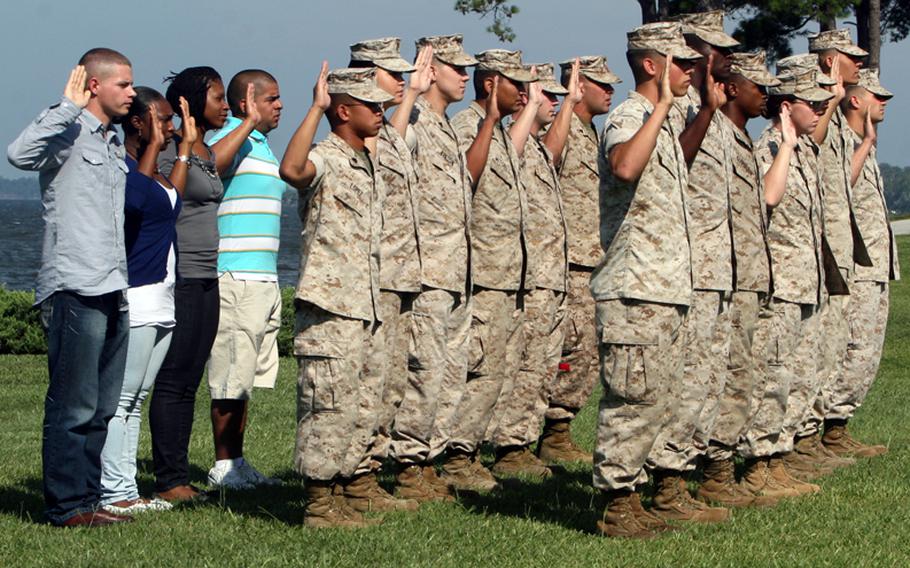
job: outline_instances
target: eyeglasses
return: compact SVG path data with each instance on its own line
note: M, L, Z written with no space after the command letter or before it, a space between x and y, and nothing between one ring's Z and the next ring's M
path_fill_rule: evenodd
M372 112L383 112L383 107L381 103L355 102L357 103L344 103L344 106L350 107L361 106L369 108Z
M828 105L828 101L808 101L801 99L797 98L794 102L800 103L804 104L809 107L812 111L817 113L825 111Z

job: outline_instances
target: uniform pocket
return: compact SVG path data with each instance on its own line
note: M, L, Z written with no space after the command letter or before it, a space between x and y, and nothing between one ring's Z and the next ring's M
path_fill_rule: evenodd
M337 360L326 357L305 356L301 358L298 380L298 390L301 415L318 412L331 412L336 411L335 396L335 383Z
M654 404L658 401L657 390L657 379L653 353L656 346L629 344L614 344L605 346L603 355L602 368L605 374L604 381L609 389L610 397L621 401L642 404Z

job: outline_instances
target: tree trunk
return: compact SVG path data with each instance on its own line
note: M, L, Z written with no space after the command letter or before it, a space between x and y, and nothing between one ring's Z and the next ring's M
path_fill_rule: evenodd
M860 4L855 8L858 32L858 45L869 52L869 57L865 64L866 67L877 69L880 67L881 35L881 0L862 0Z
M641 9L642 19L642 23L650 23L665 20L669 14L669 0L637 0Z
M820 15L818 20L819 22L819 31L821 32L828 31L836 29L836 19L832 16L826 14L824 15Z

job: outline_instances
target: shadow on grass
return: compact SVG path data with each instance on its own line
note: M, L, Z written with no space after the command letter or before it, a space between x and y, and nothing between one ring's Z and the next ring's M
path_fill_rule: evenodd
M24 521L44 523L44 512L43 490L42 479L35 477L30 477L19 481L10 486L0 487L0 514L7 514L15 516Z

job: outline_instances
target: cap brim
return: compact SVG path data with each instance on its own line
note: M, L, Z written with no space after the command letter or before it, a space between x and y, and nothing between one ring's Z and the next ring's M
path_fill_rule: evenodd
M892 98L894 94L883 87L879 86L865 86L864 88L875 95L884 98Z
M817 71L817 81L819 85L826 86L832 86L838 84L830 76L820 71Z
M354 89L343 93L363 102L374 103L383 103L391 100L395 97L385 91L377 87L372 88Z
M805 90L792 93L796 98L811 102L821 102L829 100L834 97L833 93L818 87L814 87Z
M592 71L580 70L580 73L590 80L603 84L615 84L622 83L622 80L616 75L610 72L604 71Z
M461 67L469 67L477 65L478 61L473 57L465 53L453 54L438 54L434 53L434 57L450 65Z
M498 71L500 74L509 79L516 82L523 83L534 82L539 79L529 71L525 70L511 70L509 71Z
M723 32L700 30L696 28L690 28L692 34L697 36L700 39L716 47L725 48L732 48L740 45L740 42L731 36Z
M695 60L703 58L703 55L688 46L680 47L673 48L671 54L676 59L691 60ZM666 52L664 55L668 55Z
M411 64L402 58L392 58L388 59L377 59L373 61L375 65L387 71L403 73L416 71L416 67Z
M553 94L558 95L567 95L569 91L564 87L560 84L553 80L542 80L538 82L542 91Z
M746 71L740 70L739 74L757 85L765 87L772 87L780 85L780 81L775 76L768 72L764 71Z
M838 52L839 51L848 55L856 57L866 57L870 54L867 51L855 45L850 45L848 46L840 46L836 48Z

